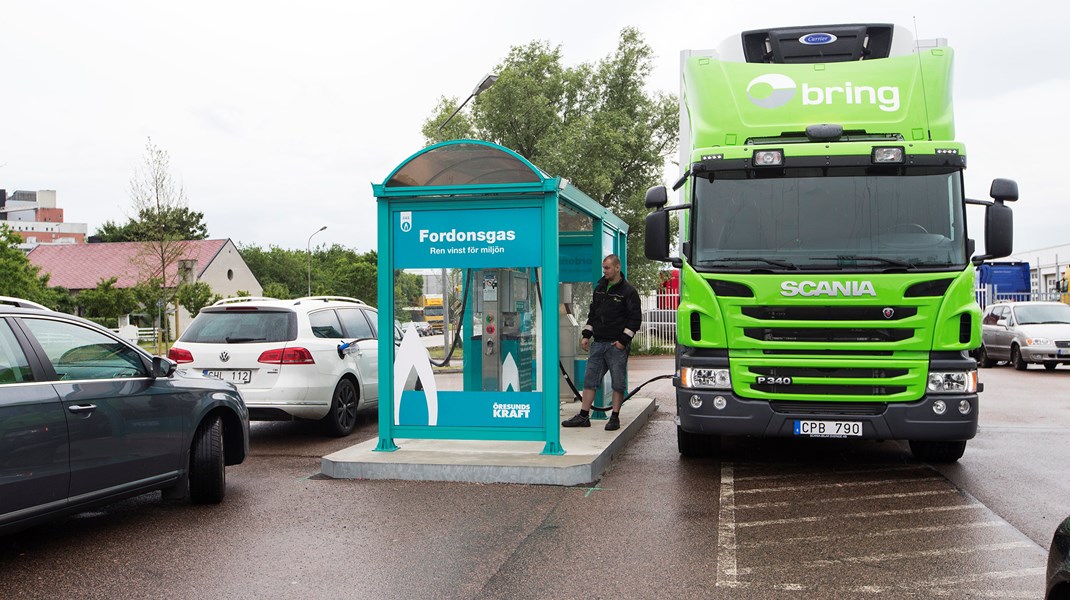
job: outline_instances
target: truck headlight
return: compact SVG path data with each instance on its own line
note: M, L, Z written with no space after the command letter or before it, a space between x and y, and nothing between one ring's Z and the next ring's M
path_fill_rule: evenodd
M686 388L729 389L732 387L729 369L683 367L681 370L681 384Z
M1029 346L1049 346L1053 345L1051 338L1026 338L1025 343Z
M977 390L977 371L940 372L931 372L928 377L927 386L928 393L975 393Z

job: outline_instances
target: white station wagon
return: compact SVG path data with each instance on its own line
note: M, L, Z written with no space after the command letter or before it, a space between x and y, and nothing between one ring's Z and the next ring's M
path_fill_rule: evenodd
M168 357L186 368L233 383L239 388L249 409L251 420L320 420L329 434L346 437L355 428L357 407L378 402L378 352L377 311L360 300L345 297L317 296L289 300L243 297L222 300L202 310L168 353ZM388 333L398 342L402 334L396 327Z

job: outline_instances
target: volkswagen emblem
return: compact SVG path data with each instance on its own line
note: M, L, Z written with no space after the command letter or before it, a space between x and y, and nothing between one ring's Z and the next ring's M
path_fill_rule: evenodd
M882 311L883 316L887 319L891 319L894 315L895 314L895 310L894 309L890 307L885 307Z
M219 357L222 362L228 362L230 358L230 356L228 352L225 351L220 353ZM890 309L885 309L886 311L886 317L887 315L887 311Z

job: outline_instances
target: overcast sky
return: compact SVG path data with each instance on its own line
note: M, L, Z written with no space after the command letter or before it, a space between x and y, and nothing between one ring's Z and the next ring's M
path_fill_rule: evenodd
M0 189L19 190L54 189L67 221L88 223L90 233L106 220L124 221L129 211L129 180L142 158L147 136L171 155L172 174L183 183L191 208L204 213L211 238L229 238L241 243L304 249L310 234L327 224L312 245L337 243L363 251L376 247L375 201L370 188L422 145L419 129L441 95L464 97L513 47L539 38L562 47L567 65L598 60L613 51L622 27L637 26L658 57L651 87L678 93L679 51L712 47L748 28L855 22L888 22L916 28L920 39L944 37L956 51L954 81L957 138L967 146L966 194L985 199L994 176L1017 179L1022 199L1015 207L1017 251L1069 243L1064 166L1059 165L1070 131L1068 50L1058 28L1069 20L1070 8L1057 2L827 2L815 1L587 2L547 0L538 3L478 2L368 2L338 1L272 2L131 1L70 2L1 0L0 62L7 85L0 101ZM971 237L982 236L971 217Z

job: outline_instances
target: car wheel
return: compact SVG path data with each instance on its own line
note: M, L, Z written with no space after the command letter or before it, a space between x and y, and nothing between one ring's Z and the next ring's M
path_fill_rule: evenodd
M995 361L990 358L985 347L982 345L979 351L980 356L978 360L979 366L983 368L990 368L995 365Z
M197 430L191 447L189 469L189 491L190 501L197 504L218 503L224 499L226 487L223 439L223 425L220 417L212 416L201 423Z
M910 450L914 457L920 461L934 463L949 463L956 462L963 454L967 443L965 440L959 441L921 441L911 440L909 443Z
M1044 362L1044 365L1045 369L1050 371L1055 369L1059 363L1051 361L1046 361L1048 362Z
M1011 363L1016 370L1023 371L1027 370L1028 364L1022 357L1019 347L1017 345L1013 345L1011 349Z
M686 432L679 426L677 427L678 447L679 453L684 456L693 457L707 457L716 455L720 448L720 436Z
M333 394L331 406L328 414L324 417L323 422L329 434L336 437L348 436L354 430L356 422L356 413L359 401L357 391L352 381L348 379L342 379L337 384Z

